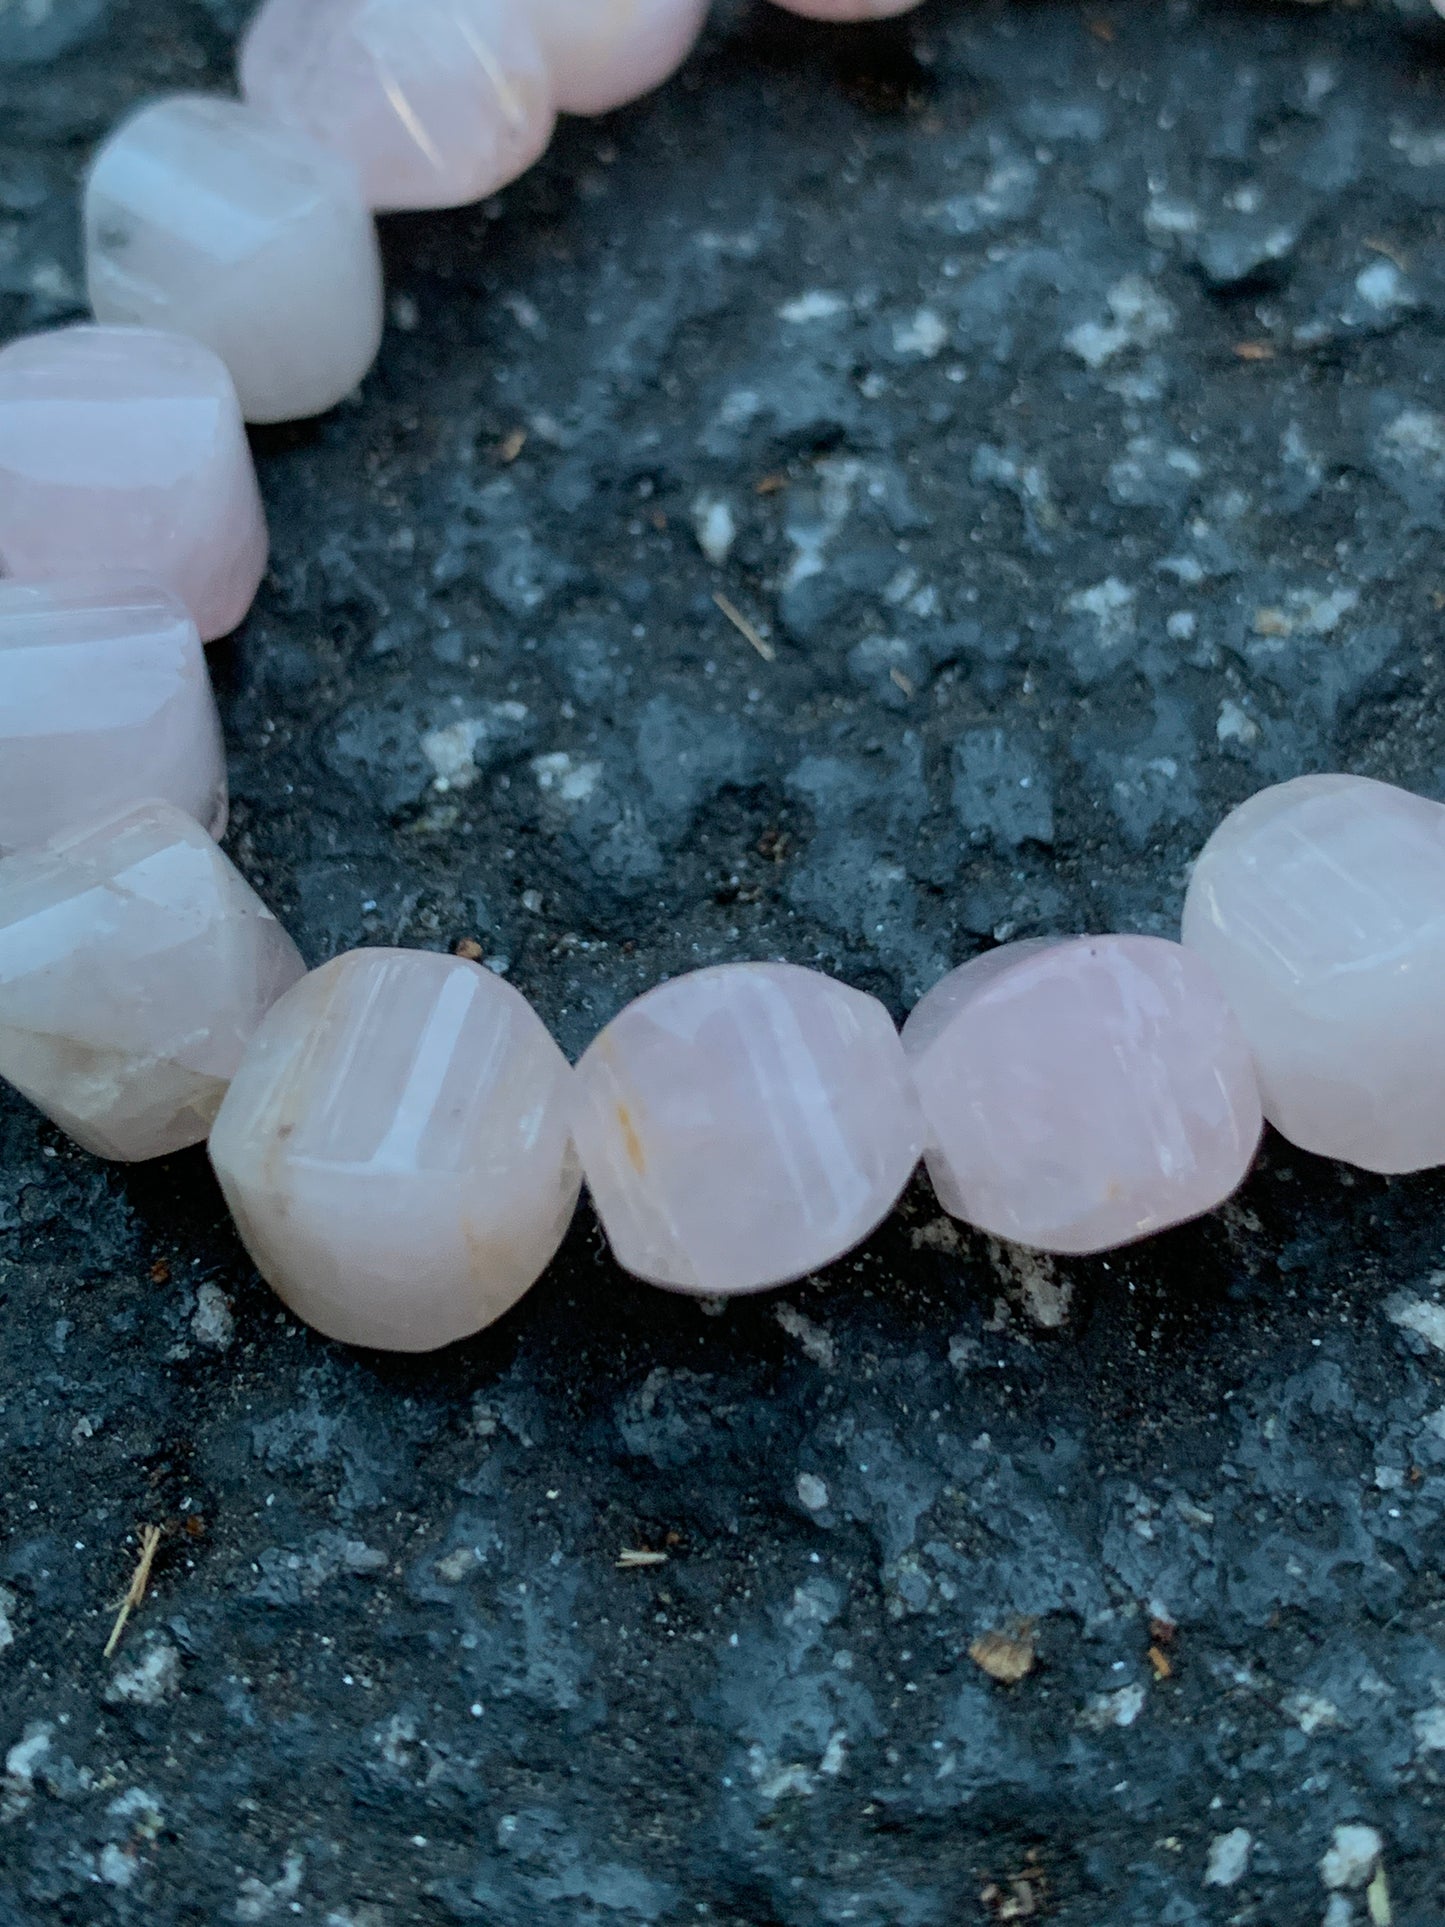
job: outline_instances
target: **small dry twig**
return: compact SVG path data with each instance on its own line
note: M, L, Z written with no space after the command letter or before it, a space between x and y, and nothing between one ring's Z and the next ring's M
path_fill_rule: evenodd
M620 1554L616 1562L617 1568L621 1570L633 1570L659 1566L668 1562L669 1556L666 1552L643 1550L625 1549Z
M147 1593L153 1565L162 1537L161 1527L148 1525L139 1528L140 1554L126 1594L119 1608L118 1614L108 1641L104 1649L104 1657L110 1660L118 1647L132 1613L141 1605Z
M745 638L765 662L773 662L776 658L776 651L772 645L724 593L717 591L712 598L715 604L726 618Z
M1384 1866L1379 1866L1366 1891L1366 1899L1371 1927L1393 1927L1394 1916Z

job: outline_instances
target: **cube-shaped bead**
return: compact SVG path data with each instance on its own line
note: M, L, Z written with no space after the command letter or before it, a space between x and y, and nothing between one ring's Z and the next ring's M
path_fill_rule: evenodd
M920 4L920 0L774 0L784 9L809 19L835 24L853 24L891 18L911 10Z
M1208 967L1180 946L1149 937L1102 937L1008 944L950 973L917 1005L902 1032L928 1123L927 1167L944 1210L998 1238L1059 1254L1083 1254L1120 1246L1207 1212L1225 1200L1246 1176L1262 1131L1260 1099L1248 1046Z
M19 339L0 350L0 571L27 578L87 575L109 569L131 573L172 591L188 607L204 641L228 633L243 620L265 570L268 540L255 472L233 383L224 365L208 347L178 335L141 328L81 326Z
M682 64L701 32L710 0L532 0L535 22L550 63L558 110L581 116L606 113L657 88Z
M371 206L391 210L452 207L483 199L527 169L545 149L555 120L552 79L527 6L516 0L264 0L242 45L239 76L247 99L276 117L306 130L354 162Z
M708 1295L754 1291L793 1280L832 1262L865 1238L890 1213L916 1165L922 1149L922 1120L894 1022L877 1000L810 970L779 964L742 964L709 968L660 985L624 1009L592 1044L577 1066L573 1133L593 1200L619 1262L639 1277L667 1288Z
M48 840L67 829L155 796L173 803L219 838L228 814L226 764L219 718L198 632L187 610L168 592L118 579L46 583L0 579L0 855Z
M575 1211L580 1179L568 1137L567 1062L524 997L488 971L452 956L381 949L348 953L307 977L277 1003L259 1029L220 1112L211 1140L211 1157L246 1245L262 1273L298 1315L328 1335L355 1344L407 1352L430 1350L480 1330L516 1303L550 1261Z
M1193 873L1184 911L1183 941L1211 965L1240 1020L1256 1058L1267 1119L1301 1148L1379 1172L1400 1173L1445 1164L1445 806L1370 778L1322 773L1262 790L1231 813L1206 845Z
M305 971L300 955L280 925L202 828L176 806L157 800L0 861L0 1074L85 1147L102 1156L131 1161L163 1155L203 1140L263 1012Z
M144 107L114 131L92 164L85 201L87 275L92 309L101 322L146 325L190 336L214 350L229 369L246 419L265 424L315 415L333 406L357 386L375 359L383 328L382 276L375 227L351 164L306 134L240 102L202 96L178 96Z

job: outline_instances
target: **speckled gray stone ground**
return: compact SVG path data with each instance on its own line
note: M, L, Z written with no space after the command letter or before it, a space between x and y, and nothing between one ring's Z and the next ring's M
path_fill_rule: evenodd
M902 1008L945 964L1005 935L1105 924L1170 931L1189 857L1223 809L1263 781L1324 764L1444 789L1445 39L1393 12L938 1L899 29L835 37L735 4L679 85L603 126L568 126L536 175L484 210L388 226L394 327L365 397L321 425L261 438L276 563L249 627L215 655L233 750L236 855L318 959L355 942L482 943L576 1049L637 988L701 960L772 954L837 969ZM0 1107L0 1922L241 1923L943 1927L1028 1918L1092 1927L1445 1920L1445 1184L1356 1178L1272 1145L1245 1194L1216 1219L1109 1261L1048 1267L955 1233L920 1185L871 1248L824 1280L712 1316L620 1277L585 1214L555 1271L499 1331L430 1362L351 1356L282 1316L239 1253L200 1155L127 1174L98 1166L12 1101ZM0 5L0 331L77 312L73 181L113 115L160 86L221 83L241 8L222 0L12 0ZM152 1588L112 1664L100 1653L144 1523L166 1526ZM978 1636L1033 1621L1034 1670L1006 1687L967 1656ZM717 610L719 589L772 641L765 662ZM623 1549L666 1552L666 1564L619 1571Z

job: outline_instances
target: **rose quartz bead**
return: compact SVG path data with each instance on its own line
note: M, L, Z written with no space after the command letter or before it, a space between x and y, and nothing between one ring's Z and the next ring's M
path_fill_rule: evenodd
M241 51L241 80L246 97L278 118L308 130L356 164L371 206L383 209L443 208L481 200L524 172L545 150L555 119L551 76L527 7L518 0L266 0L251 25Z
M150 802L0 861L0 1074L84 1146L102 1156L131 1161L164 1155L204 1139L251 1035L268 1006L303 973L304 965L288 936L199 824L169 802Z
M1009 944L952 972L920 1002L904 1027L903 1042L917 1080L929 1129L928 1170L945 1211L999 1238L1055 1253L1089 1253L1120 1246L1213 1209L1234 1191L1248 1171L1262 1131L1260 1099L1246 1042L1207 966L1180 946L1143 936Z
M891 1211L921 1156L922 1122L894 1023L878 1001L815 972L782 964L744 964L706 969L662 985L628 1006L596 1039L577 1067L573 1130L591 1194L620 1264L651 1283L699 1294L733 1294L781 1284L829 1264L866 1237Z
M1231 814L1207 844L1195 869L1185 904L1183 940L1214 968L1255 1052L1267 1118L1288 1138L1305 1149L1381 1172L1407 1172L1445 1161L1445 807L1383 783L1346 775L1315 775L1263 790Z
M831 23L855 23L884 19L905 13L920 4L920 0L775 0L775 4L803 17Z
M357 386L375 359L383 328L382 277L375 228L353 167L309 136L237 101L185 95L146 107L122 124L96 156L84 204L89 295L101 322L147 324L194 337L214 350L230 369L246 419L264 424L315 415L333 406Z
M629 103L661 85L681 65L696 42L706 18L709 0L530 0L535 22L550 64L558 109L572 114L596 115Z
M205 641L230 632L244 618L265 570L267 536L254 468L231 376L210 349L177 335L144 329L82 326L23 338L0 350L0 571L41 579L116 570L137 574L173 592L187 605Z
M0 854L41 842L73 826L155 796L171 801L220 836L227 814L226 764L220 724L198 633L186 609L165 591L117 581L29 584L0 579Z
M244 1240L260 1271L299 1316L332 1338L393 1351L425 1351L472 1334L498 1318L522 1296L552 1259L574 1212L581 1183L567 1133L567 1063L536 1014L514 989L471 962L418 952L369 950L349 953L307 977L276 1005L261 1026L221 1110L211 1140L211 1156Z

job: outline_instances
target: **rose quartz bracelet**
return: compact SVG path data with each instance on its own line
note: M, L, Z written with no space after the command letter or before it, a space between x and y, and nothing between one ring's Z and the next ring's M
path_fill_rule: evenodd
M786 962L717 966L660 985L621 1012L572 1068L519 991L462 957L385 949L353 951L308 974L296 947L218 847L228 813L224 748L202 647L243 620L265 571L268 537L244 425L315 414L352 392L378 352L384 301L372 210L452 206L496 191L543 151L557 111L599 113L662 82L698 36L707 0L266 0L241 52L245 102L185 96L146 107L101 148L86 193L89 286L97 323L10 343L0 361L0 1073L96 1155L146 1160L204 1141L255 1264L291 1307L326 1334L363 1345L423 1351L479 1330L514 1304L546 1268L571 1223L583 1177L620 1265L663 1288L716 1296L776 1286L828 1266L882 1222L924 1159L944 1210L993 1237L1052 1253L1099 1253L1212 1210L1243 1181L1267 1119L1297 1146L1383 1173L1445 1163L1445 807L1364 777L1312 775L1264 791L1233 812L1201 853L1187 895L1181 944L1128 934L1012 943L962 965L924 997L901 1032L874 998ZM903 12L912 0L789 0L794 12L842 21Z

